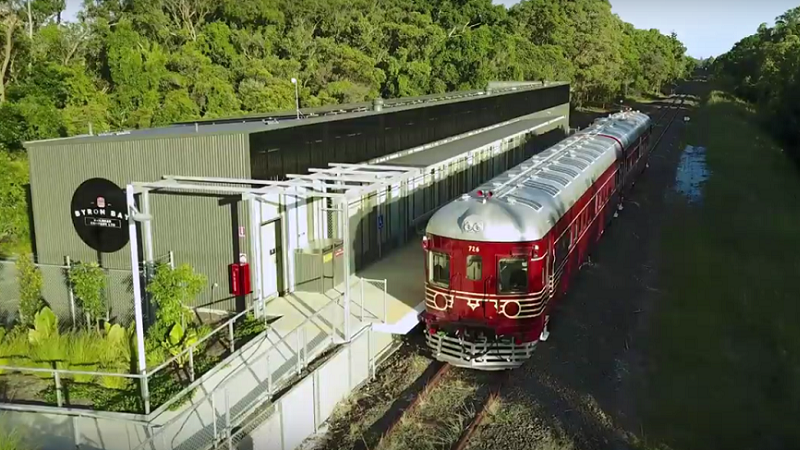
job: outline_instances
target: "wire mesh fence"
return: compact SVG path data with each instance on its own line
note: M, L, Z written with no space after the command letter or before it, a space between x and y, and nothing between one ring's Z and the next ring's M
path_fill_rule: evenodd
M34 264L42 278L41 296L46 305L57 315L61 322L75 325L86 324L87 318L81 306L80 299L76 299L69 281L69 270L77 263L69 257L65 257L65 265ZM106 277L103 297L106 303L106 315L101 319L127 325L134 321L132 280L131 269L115 268L103 268ZM0 260L0 321L7 326L12 324L17 319L21 294L19 273L16 259ZM172 252L157 257L155 263L165 263L172 264ZM145 271L140 269L140 275L145 276Z

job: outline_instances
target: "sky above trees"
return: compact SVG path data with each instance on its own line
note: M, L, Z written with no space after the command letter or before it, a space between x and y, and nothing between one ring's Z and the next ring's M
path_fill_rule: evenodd
M666 35L674 31L687 48L687 54L698 59L719 55L731 49L737 41L755 32L761 23L773 24L775 18L785 11L798 5L798 0L610 0L612 11L620 16L622 20L631 23L638 28L656 28ZM515 5L520 0L494 0L494 4Z

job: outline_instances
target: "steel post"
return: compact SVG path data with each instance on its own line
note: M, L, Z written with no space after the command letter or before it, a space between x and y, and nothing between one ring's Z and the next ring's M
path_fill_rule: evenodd
M351 262L350 247L351 246L349 228L349 202L348 197L341 201L340 208L340 217L342 225L341 227L344 268L344 313L343 328L344 338L347 343L351 340L350 325L350 276L351 272L350 267Z
M232 435L230 413L230 406L229 391L226 387L225 394L225 411L226 429L226 433L228 450L232 450Z
M360 320L363 324L364 320L364 308L365 304L364 287L364 279L359 277L360 283L359 282L360 287L361 309L360 316Z
M80 417L78 416L73 416L72 418L73 430L73 436L76 450L80 450L81 446L80 441L81 441L79 427L79 423Z
M76 311L74 294L72 286L72 283L68 281L68 292L70 304L70 309L72 321L73 326L77 325L76 320ZM69 273L71 270L71 260L69 256L65 256L65 263L67 271L67 280L69 280Z
M133 217L135 209L135 198L133 185L129 184L126 190L129 216L128 219L129 237L130 241L129 245L131 260L132 282L132 287L134 298L135 327L137 346L138 372L145 377L140 379L141 383L141 391L145 408L145 414L149 414L149 395L147 387L146 370L146 364L143 326L142 303L141 281L139 271L138 240L136 229L136 223Z
M143 241L145 252L145 264L148 265L153 262L154 258L152 230L152 224L151 220L146 220L143 224ZM150 216L150 196L148 190L143 190L141 194L143 211L141 212L146 216Z
M61 387L60 375L58 370L55 370L54 373L55 383L57 402L58 407L62 407L63 405L62 386Z
M228 324L229 337L230 343L230 349L231 353L234 353L235 349L234 334L234 321L230 320Z
M194 357L193 353L194 347L190 347L188 352L189 354L189 363L190 377L190 381L193 382L195 381L195 372L194 361Z
M213 416L212 422L213 426L213 442L216 446L218 439L218 430L217 425L218 415L216 407L216 402L214 392L211 392L211 404Z
M260 238L260 222L261 218L260 213L260 202L251 197L244 197L248 203L250 211L250 224L251 234L250 243L254 276L255 297L256 305L254 312L255 317L259 317L263 312L264 308L263 301L262 271L261 266L262 262Z
M298 375L302 372L301 360L301 336L300 331L298 328L295 333L296 337L296 371Z

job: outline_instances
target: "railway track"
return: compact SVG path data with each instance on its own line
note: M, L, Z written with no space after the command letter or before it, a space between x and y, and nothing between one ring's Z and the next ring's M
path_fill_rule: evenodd
M432 434L426 438L437 443L437 447L458 450L465 449L470 439L499 398L501 390L510 376L511 371L497 372L485 372L456 367L433 360L432 365L437 367L436 372L403 411L386 430L374 448L379 450L406 448L409 444L407 433L418 433L421 427L428 426ZM449 396L446 391L471 391L457 402L461 411L451 411L451 417L437 417L439 423L416 423L432 416L425 408L438 408L437 401ZM449 433L435 433L436 427L447 428ZM469 418L459 414L465 411L469 412Z
M663 137L669 129L677 116L686 100L688 94L679 94L673 101L672 105L668 107L662 107L663 110L655 121L654 129L656 127L661 128L661 131L655 141L654 140L650 150L651 154L656 150ZM673 111L671 115L668 114Z

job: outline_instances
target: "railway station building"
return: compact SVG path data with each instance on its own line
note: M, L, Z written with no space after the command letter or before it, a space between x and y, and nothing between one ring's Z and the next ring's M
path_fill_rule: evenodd
M569 84L538 83L497 83L479 90L304 110L299 121L292 112L254 117L186 123L160 128L32 142L26 143L30 164L34 251L38 263L57 265L69 261L96 261L112 271L109 289L110 315L122 321L131 319L129 272L131 266L125 221L113 220L107 224L118 229L118 243L107 250L90 247L76 231L76 220L84 227L97 217L79 215L97 208L96 199L114 197L103 189L177 176L184 179L278 181L328 168L331 163L414 167L425 171L407 184L386 186L350 203L351 270L355 272L412 238L435 208L509 167L568 130ZM230 265L245 259L253 267L254 225L265 248L260 274L251 277L263 279L265 299L301 288L318 289L323 277L313 259L341 247L335 210L330 197L278 195L272 200L273 208L263 207L260 222L251 220L254 212L236 192L156 188L151 190L148 200L152 221L139 225L138 233L151 233L150 251L141 247L138 254L162 261L171 256L176 263L188 263L208 278L208 286L194 307L233 312L252 302L253 294L238 296L231 292ZM63 289L63 280L45 280L45 299ZM67 316L67 304L53 303L54 312ZM109 180L109 185L90 186L93 179ZM217 182L218 186L243 186L242 182ZM81 200L74 198L82 184Z
M164 405L141 415L50 407L7 405L13 422L35 427L59 445L120 450L191 448L220 448L227 433L228 448L246 433L259 448L290 450L314 433L348 394L375 374L375 367L397 346L395 336L413 329L424 298L420 235L429 217L441 206L564 138L569 130L569 85L565 83L490 83L485 89L286 112L262 116L176 124L170 127L26 143L30 164L34 251L38 264L60 267L74 261L97 261L107 270L109 315L113 321L137 324L137 355L145 355L140 330L153 317L144 288L154 262L186 263L208 278L205 288L191 308L198 312L224 315L233 336L232 313L252 312L269 320L267 330L191 383L199 393L181 410L168 411ZM68 320L81 312L68 300L63 271L44 271L43 295L55 313ZM138 357L138 374L148 372L143 356ZM17 306L4 301L0 290L0 306L15 310Z

